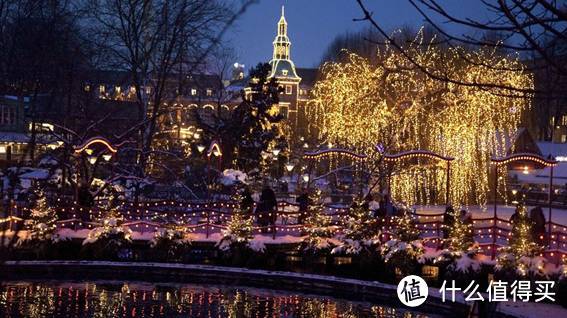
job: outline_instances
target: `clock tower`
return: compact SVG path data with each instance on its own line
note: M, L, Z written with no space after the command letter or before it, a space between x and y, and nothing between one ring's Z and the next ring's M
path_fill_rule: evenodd
M277 34L273 42L273 55L270 64L272 68L269 78L275 78L277 83L281 88L278 107L280 113L286 118L294 133L298 133L298 107L299 85L301 79L297 74L295 66L291 58L290 53L291 43L287 34L288 26L284 12L283 5L280 19L277 25Z

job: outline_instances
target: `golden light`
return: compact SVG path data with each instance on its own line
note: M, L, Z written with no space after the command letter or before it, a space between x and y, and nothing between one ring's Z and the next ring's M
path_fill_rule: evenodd
M292 163L287 163L285 166L286 170L289 172L291 172L293 170L294 166Z
M102 156L105 161L110 161L110 160L112 157L113 156L109 154L106 154L102 155Z
M500 88L483 88L472 85L466 86L432 79L418 68L395 48L385 45L379 49L372 61L349 52L341 62L326 63L322 68L321 77L313 89L313 98L307 110L311 132L316 133L320 139L338 147L342 147L377 157L383 155L375 150L375 145L380 143L384 153L397 153L410 150L422 149L456 159L451 163L450 178L450 202L462 204L485 204L489 190L489 168L491 156L504 157L509 150L510 139L514 141L523 112L529 107L530 100L528 95L518 96L517 92ZM533 76L526 71L518 56L504 56L492 49L480 49L472 51L464 48L443 48L425 43L419 35L415 41L405 47L407 53L430 73L467 82L491 83L525 89L533 88ZM429 204L439 203L445 198L446 186L446 170L435 164L429 164L428 158L414 158L420 164L401 168L391 177L393 199L410 204L418 203ZM500 169L498 173L505 177L506 169ZM463 55L471 64L462 63Z
M201 153L205 150L206 147L203 145L198 145L197 148L198 152Z
M302 177L302 178L304 182L308 182L310 178L308 174L304 174Z

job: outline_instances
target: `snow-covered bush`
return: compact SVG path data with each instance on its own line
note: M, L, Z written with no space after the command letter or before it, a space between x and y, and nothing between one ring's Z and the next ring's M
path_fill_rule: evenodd
M417 229L416 221L412 216L409 210L404 209L401 216L396 217L395 222L396 227L395 232L395 237L382 245L381 252L385 262L389 267L393 268L402 275L406 275L414 272L424 253L422 242L419 238L420 231Z
M113 192L108 201L101 208L106 211L106 216L101 220L101 224L90 231L83 242L83 253L90 257L109 259L128 259L132 257L130 247L132 240L132 232L130 228L123 225L123 218L119 213L116 208L118 204L118 196Z
M358 200L351 206L347 220L344 226L342 235L339 237L340 241L339 245L332 249L332 254L344 254L357 255L363 252L369 253L371 254L378 250L380 234L377 221L371 214L367 206L360 200Z
M227 186L231 186L240 183L246 184L247 182L247 177L246 173L243 172L238 170L231 169L227 169L223 171L220 181L223 185Z
M163 260L180 260L187 251L191 243L191 239L187 238L183 230L171 227L173 228L161 228L157 230L154 236L149 243L152 249L155 258Z

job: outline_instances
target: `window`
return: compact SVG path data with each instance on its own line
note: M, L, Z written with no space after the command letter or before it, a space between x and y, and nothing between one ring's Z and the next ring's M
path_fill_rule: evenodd
M105 94L105 85L101 84L100 86L99 84L99 93L103 94L104 92Z
M194 88L191 89L191 94L192 96L196 96L197 94L197 90Z
M89 92L90 90L90 85L89 84L85 84L84 89L84 91Z
M279 114L281 114L284 119L287 119L288 117L288 108L289 107L280 105L279 108Z
M121 92L121 87L119 86L115 86L115 92L118 94L122 93Z
M151 93L151 87L147 86L145 90L147 95L150 95Z
M561 120L561 125L566 126L567 124L567 115L562 115Z
M290 85L286 85L285 90L285 91L287 95L291 95L292 93L292 86Z
M286 76L288 75L288 70L287 69L283 69L282 72L283 75Z
M206 96L212 96L212 89L207 89L206 92Z
M11 125L15 124L15 111L13 108L6 105L0 105L0 124L7 125Z
M566 143L567 141L567 135L563 134L561 136L561 143Z

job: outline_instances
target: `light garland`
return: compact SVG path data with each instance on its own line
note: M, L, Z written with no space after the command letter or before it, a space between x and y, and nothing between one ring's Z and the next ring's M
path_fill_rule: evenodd
M492 154L498 157L506 155L508 142L513 139L521 119L522 112L529 107L529 96L512 96L514 92L496 88L490 90L441 82L430 78L416 67L394 48L386 46L378 51L375 64L355 54L348 54L343 62L328 63L323 66L321 79L313 89L313 98L307 110L312 130L322 139L356 151L371 154L377 143L382 144L384 151L395 152L413 149L427 149L442 156L455 158L450 177L450 201L465 204L485 204L489 187L488 168ZM477 82L503 84L519 88L533 88L533 76L524 71L510 71L524 68L517 56L503 57L494 50L484 49L470 51L460 48L443 49L422 43L422 37L418 36L415 41L404 48L417 62L432 73L460 79L464 82ZM431 170L415 169L394 175L392 181L394 199L408 203L437 203L445 196L446 186L444 169ZM462 64L462 55L474 62L467 65Z

